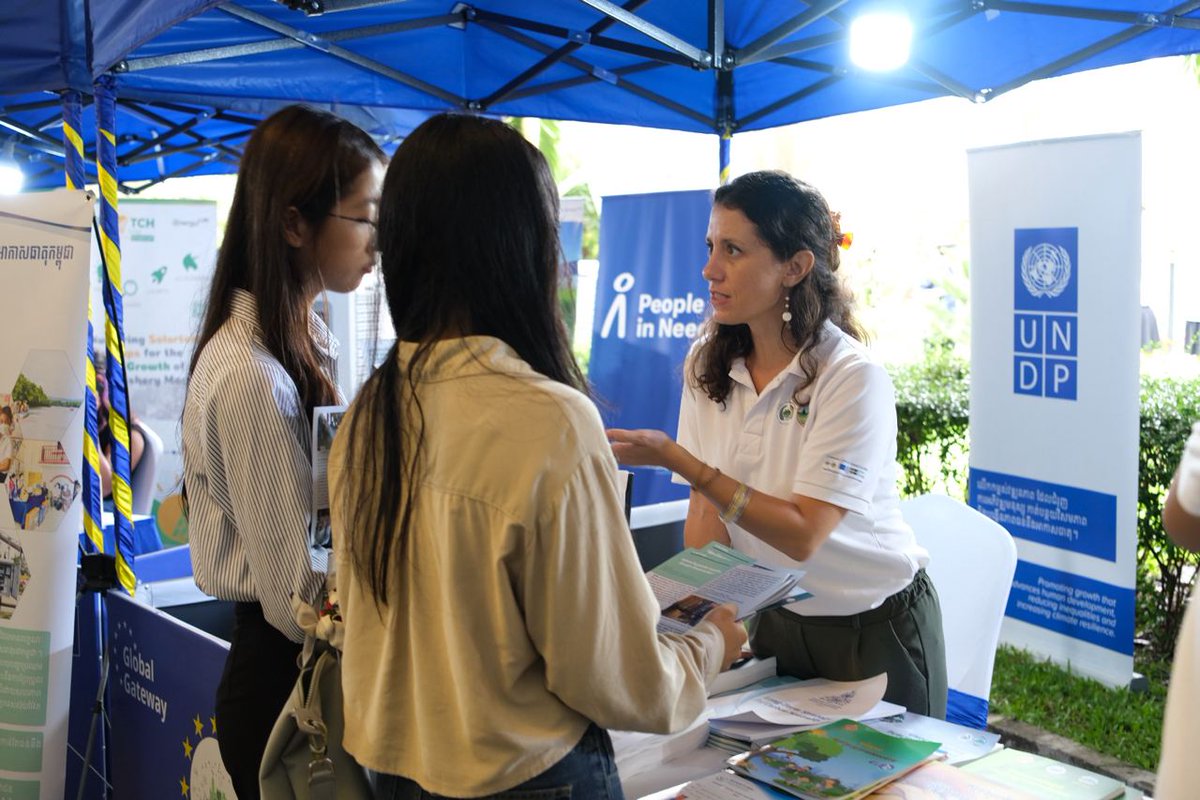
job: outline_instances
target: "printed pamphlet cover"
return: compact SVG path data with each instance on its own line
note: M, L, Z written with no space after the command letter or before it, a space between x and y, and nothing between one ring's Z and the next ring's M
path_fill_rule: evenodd
M647 577L663 612L658 626L659 632L684 632L695 625L715 606L724 603L735 603L738 608L738 618L743 619L763 609L785 603L796 602L811 595L797 584L804 571L768 567L733 549L717 542L711 542L703 548L683 550L648 573Z
M791 800L791 795L767 785L743 778L728 771L723 771L688 783L677 794L675 800Z
M939 754L949 765L960 765L987 755L995 749L999 739L999 734L973 728L911 712L871 720L872 727L882 732L901 737L941 742Z
M1038 796L1000 784L939 761L934 761L924 765L869 795L867 800L1039 800Z
M1012 749L1005 749L960 767L966 772L987 778L997 783L1028 792L1041 800L1109 800L1125 796L1125 787L1120 781L1044 757Z
M709 745L735 754L767 745L790 734L842 719L861 721L904 714L904 707L882 700L887 684L886 672L860 681L839 682L821 678L770 686L749 694L734 707L714 715L710 720ZM905 738L923 738L898 734Z
M311 458L313 479L310 535L313 541L319 544L328 545L331 538L330 503L327 470L327 464L333 441L347 406L321 406L314 408L311 438L312 453Z
M939 743L899 738L879 732L862 723L844 719L820 727L790 735L762 749L731 760L730 765L735 772L805 800L820 800L827 798L850 800L867 796L870 792L898 778L930 758L938 750Z

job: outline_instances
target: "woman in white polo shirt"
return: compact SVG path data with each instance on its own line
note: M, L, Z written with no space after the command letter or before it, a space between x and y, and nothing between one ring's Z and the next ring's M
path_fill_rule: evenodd
M895 456L897 428L893 388L886 371L869 359L848 295L836 277L843 234L818 190L781 172L748 173L716 191L707 236L710 257L702 272L710 285L712 313L687 361L677 443L661 431L609 430L614 452L622 464L664 466L693 487L685 527L685 544L696 547L717 539L765 562L808 570L803 583L814 597L758 615L750 624L752 646L757 656L777 656L780 672L802 678L859 679L888 672L887 699L918 713L944 717L947 688L941 614L936 592L923 568L929 559L902 518L898 503Z

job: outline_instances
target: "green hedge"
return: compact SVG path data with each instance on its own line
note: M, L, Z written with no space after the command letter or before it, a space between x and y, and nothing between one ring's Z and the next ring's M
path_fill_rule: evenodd
M1140 442L1139 464L1136 628L1138 637L1146 641L1152 657L1170 659L1185 606L1200 562L1197 555L1172 545L1162 529L1161 504L1193 421L1200 419L1200 381L1143 377L1141 383ZM896 390L899 427L897 459L902 469L901 490L905 497L939 490L965 500L967 480L969 364L944 350L934 348L922 363L891 369Z

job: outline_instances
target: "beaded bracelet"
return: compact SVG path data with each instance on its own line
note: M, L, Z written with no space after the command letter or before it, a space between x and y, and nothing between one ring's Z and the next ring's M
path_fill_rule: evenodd
M739 482L728 506L719 515L722 521L729 524L736 524L744 512L748 504L751 493L750 489L746 484Z

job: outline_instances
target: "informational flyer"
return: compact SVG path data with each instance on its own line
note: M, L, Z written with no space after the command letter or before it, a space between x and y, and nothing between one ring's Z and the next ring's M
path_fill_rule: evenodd
M314 408L311 440L312 444L312 472L313 478L311 520L310 534L313 542L328 543L331 537L330 499L328 481L328 460L335 436L347 407L343 405L337 406L321 406Z
M212 278L216 258L217 208L215 201L176 201L121 199L119 219L122 255L125 349L130 405L133 415L153 431L162 442L162 452L157 459L153 501L148 505L164 547L188 542L181 493L183 470L180 429L188 370ZM103 323L99 254L93 253L91 282L93 322Z
M63 798L75 595L75 555L82 524L80 492L89 247L93 201L84 191L57 191L0 198L0 359L0 603L0 798L7 800L59 800Z

